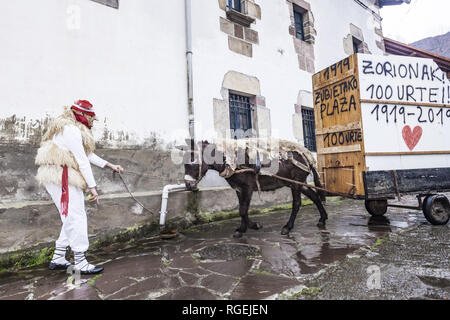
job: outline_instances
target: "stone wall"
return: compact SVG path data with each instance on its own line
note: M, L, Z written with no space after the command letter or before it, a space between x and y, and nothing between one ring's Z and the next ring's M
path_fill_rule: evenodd
M241 1L242 5L242 9L240 13L233 10L229 10L226 5L226 0L219 0L219 5L220 9L226 12L226 18L220 17L220 30L228 35L228 46L231 51L245 56L252 57L253 55L253 45L259 45L259 33L251 28L256 23L256 21L261 19L261 7L252 0L245 0Z
M88 218L89 234L91 238L99 239L120 233L131 228L150 227L156 235L159 231L159 215L163 185L183 183L184 166L172 163L170 152L152 149L108 149L100 148L95 153L113 163L121 164L127 171L123 176L130 190L155 216L144 210L132 199L118 176L114 178L111 170L92 167L100 196L100 205L86 203ZM39 186L34 178L37 168L34 163L37 147L30 145L10 145L2 144L0 151L0 254L33 247L41 243L54 243L60 232L61 222L57 210L43 186ZM212 213L228 210L234 210L239 206L234 190L226 186L213 188L201 187L198 193L183 191L169 195L167 222L182 220L184 224L196 223L198 213ZM255 194L251 207L266 206L289 202L292 195L288 189L282 189L278 191L263 193L261 199Z
M258 78L235 71L230 71L225 74L222 84L221 91L222 99L213 99L214 117L214 127L219 136L227 138L231 137L230 131L229 98L229 92L237 92L249 96L252 105L254 109L252 122L254 126L252 129L257 137L265 137L270 136L271 132L270 109L266 107L265 97L261 95L260 82Z
M293 38L295 50L298 56L299 68L310 73L315 73L315 66L314 62L315 58L314 50L315 38L317 34L316 30L314 28L314 18L313 14L311 10L311 5L307 2L303 0L287 0L288 8L290 13L290 17L291 23L289 27L289 33ZM294 5L297 6L303 10L303 22L304 40L296 38L295 20L294 17Z
M59 231L61 223L57 211L44 187L39 185L35 179L37 168L34 163L37 147L29 144L0 144L0 252L24 247L53 238ZM96 154L110 162L120 164L128 171L123 176L128 186L133 193L146 195L142 199L159 213L160 199L153 194L159 194L165 184L182 183L184 171L183 166L172 164L170 152L152 149L97 149ZM88 216L95 212L94 216L106 215L96 222L95 218L89 219L91 233L117 228L127 228L138 222L142 222L142 211L129 196L124 185L117 175L114 179L111 169L101 169L92 165L98 191L102 199L98 208L88 208Z
M99 155L109 161L123 166L128 171L124 176L131 190L138 195L140 200L158 213L161 202L161 191L164 185L181 183L184 175L183 166L171 162L170 151L175 143L170 139L179 131L188 132L184 2L176 0L158 2L157 10L153 1L144 0L122 1L103 0L85 1L39 0L22 7L17 1L3 1L0 5L5 36L0 56L0 68L3 75L0 80L0 252L22 248L41 242L53 241L59 232L60 220L46 192L34 179L36 172L34 158L43 133L51 118L60 113L62 106L80 98L90 99L97 109L100 120L94 128ZM254 123L258 136L273 134L283 139L303 141L301 108L311 106L305 96L312 91L311 73L342 59L346 54L342 39L348 34L359 33L356 27L362 28L361 34L372 52L379 53L381 30L366 27L367 18L372 15L351 0L323 0L318 1L292 0L280 1L244 0L241 14L231 13L226 7L226 0L194 0L192 4L195 120L198 140L209 136L209 131L226 134L229 127L229 92L250 96L254 109ZM139 209L127 193L118 176L114 181L110 171L93 168L101 198L100 207L89 207L90 231L92 236L158 221ZM213 212L237 207L235 192L228 189L210 189L214 184L205 184L201 202L204 210ZM172 196L169 202L169 217L188 217L192 202L186 192ZM305 9L304 20L305 41L296 38L293 17L293 4ZM290 192L283 190L273 194L265 193L261 202L255 194L255 205L290 201ZM35 13L45 9L47 20ZM344 16L337 14L341 9L349 13Z

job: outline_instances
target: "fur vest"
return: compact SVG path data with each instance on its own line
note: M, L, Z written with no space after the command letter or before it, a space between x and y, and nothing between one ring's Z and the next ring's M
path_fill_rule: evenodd
M87 184L80 171L77 163L72 153L68 150L60 148L56 144L52 142L53 137L63 131L65 126L70 125L74 125L80 129L84 149L87 155L95 151L95 143L92 131L84 125L77 121L70 108L66 107L62 115L52 121L42 139L42 141L35 160L35 164L39 166L36 178L40 184L44 185L49 183L61 185L62 181L63 166L66 165L68 168L68 184L86 190Z

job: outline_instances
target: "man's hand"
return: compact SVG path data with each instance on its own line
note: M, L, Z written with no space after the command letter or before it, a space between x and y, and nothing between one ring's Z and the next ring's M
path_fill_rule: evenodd
M99 197L95 187L94 188L90 188L89 191L90 193L88 197L89 202L95 202L93 201L97 202L97 204L99 203L98 199Z
M116 165L108 163L105 165L110 168L114 171L119 173L123 173L124 171L124 170L120 165Z

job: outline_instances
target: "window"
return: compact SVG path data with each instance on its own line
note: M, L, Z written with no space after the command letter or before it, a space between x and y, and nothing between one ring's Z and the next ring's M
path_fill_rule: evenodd
M230 119L230 127L232 131L232 138L237 139L251 136L252 122L252 107L250 101L250 97L240 95L231 93L229 95Z
M305 41L304 23L304 19L303 16L305 12L305 10L294 4L294 13L295 27L296 37L301 40Z
M237 10L235 11L241 12L241 0L227 0L227 8Z
M227 0L226 11L226 15L229 20L238 24L245 27L250 28L252 23L255 23L256 17L249 15L247 11L248 11L247 6L252 2L247 2L247 0ZM252 9L256 5L252 3Z
M302 116L304 144L307 149L313 152L317 152L316 146L315 127L314 110L312 109L302 107Z

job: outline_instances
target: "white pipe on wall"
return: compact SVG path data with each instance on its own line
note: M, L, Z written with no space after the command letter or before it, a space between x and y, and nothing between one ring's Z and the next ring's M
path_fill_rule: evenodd
M193 54L192 47L192 15L191 11L192 9L191 0L185 0L185 20L186 42L187 76L188 104L188 116L189 132L191 141L195 141L195 130L194 123L195 125L193 90L193 69L192 58Z
M193 98L193 81L192 54L193 56L192 47L192 26L191 9L192 7L191 0L185 0L185 21L186 43L186 54L187 76L187 83L188 105L188 119L189 133L191 141L191 148L193 148L193 143L195 140L195 129L194 125L195 121L194 113ZM160 230L164 229L167 211L168 199L170 191L181 190L186 190L186 184L180 184L178 185L168 185L164 186L162 194L162 198L160 216Z
M168 185L164 186L162 194L162 199L160 215L160 229L164 229L165 225L165 221L167 212L167 208L169 193L171 191L179 190L183 190L187 189L185 184L180 184L178 185Z

